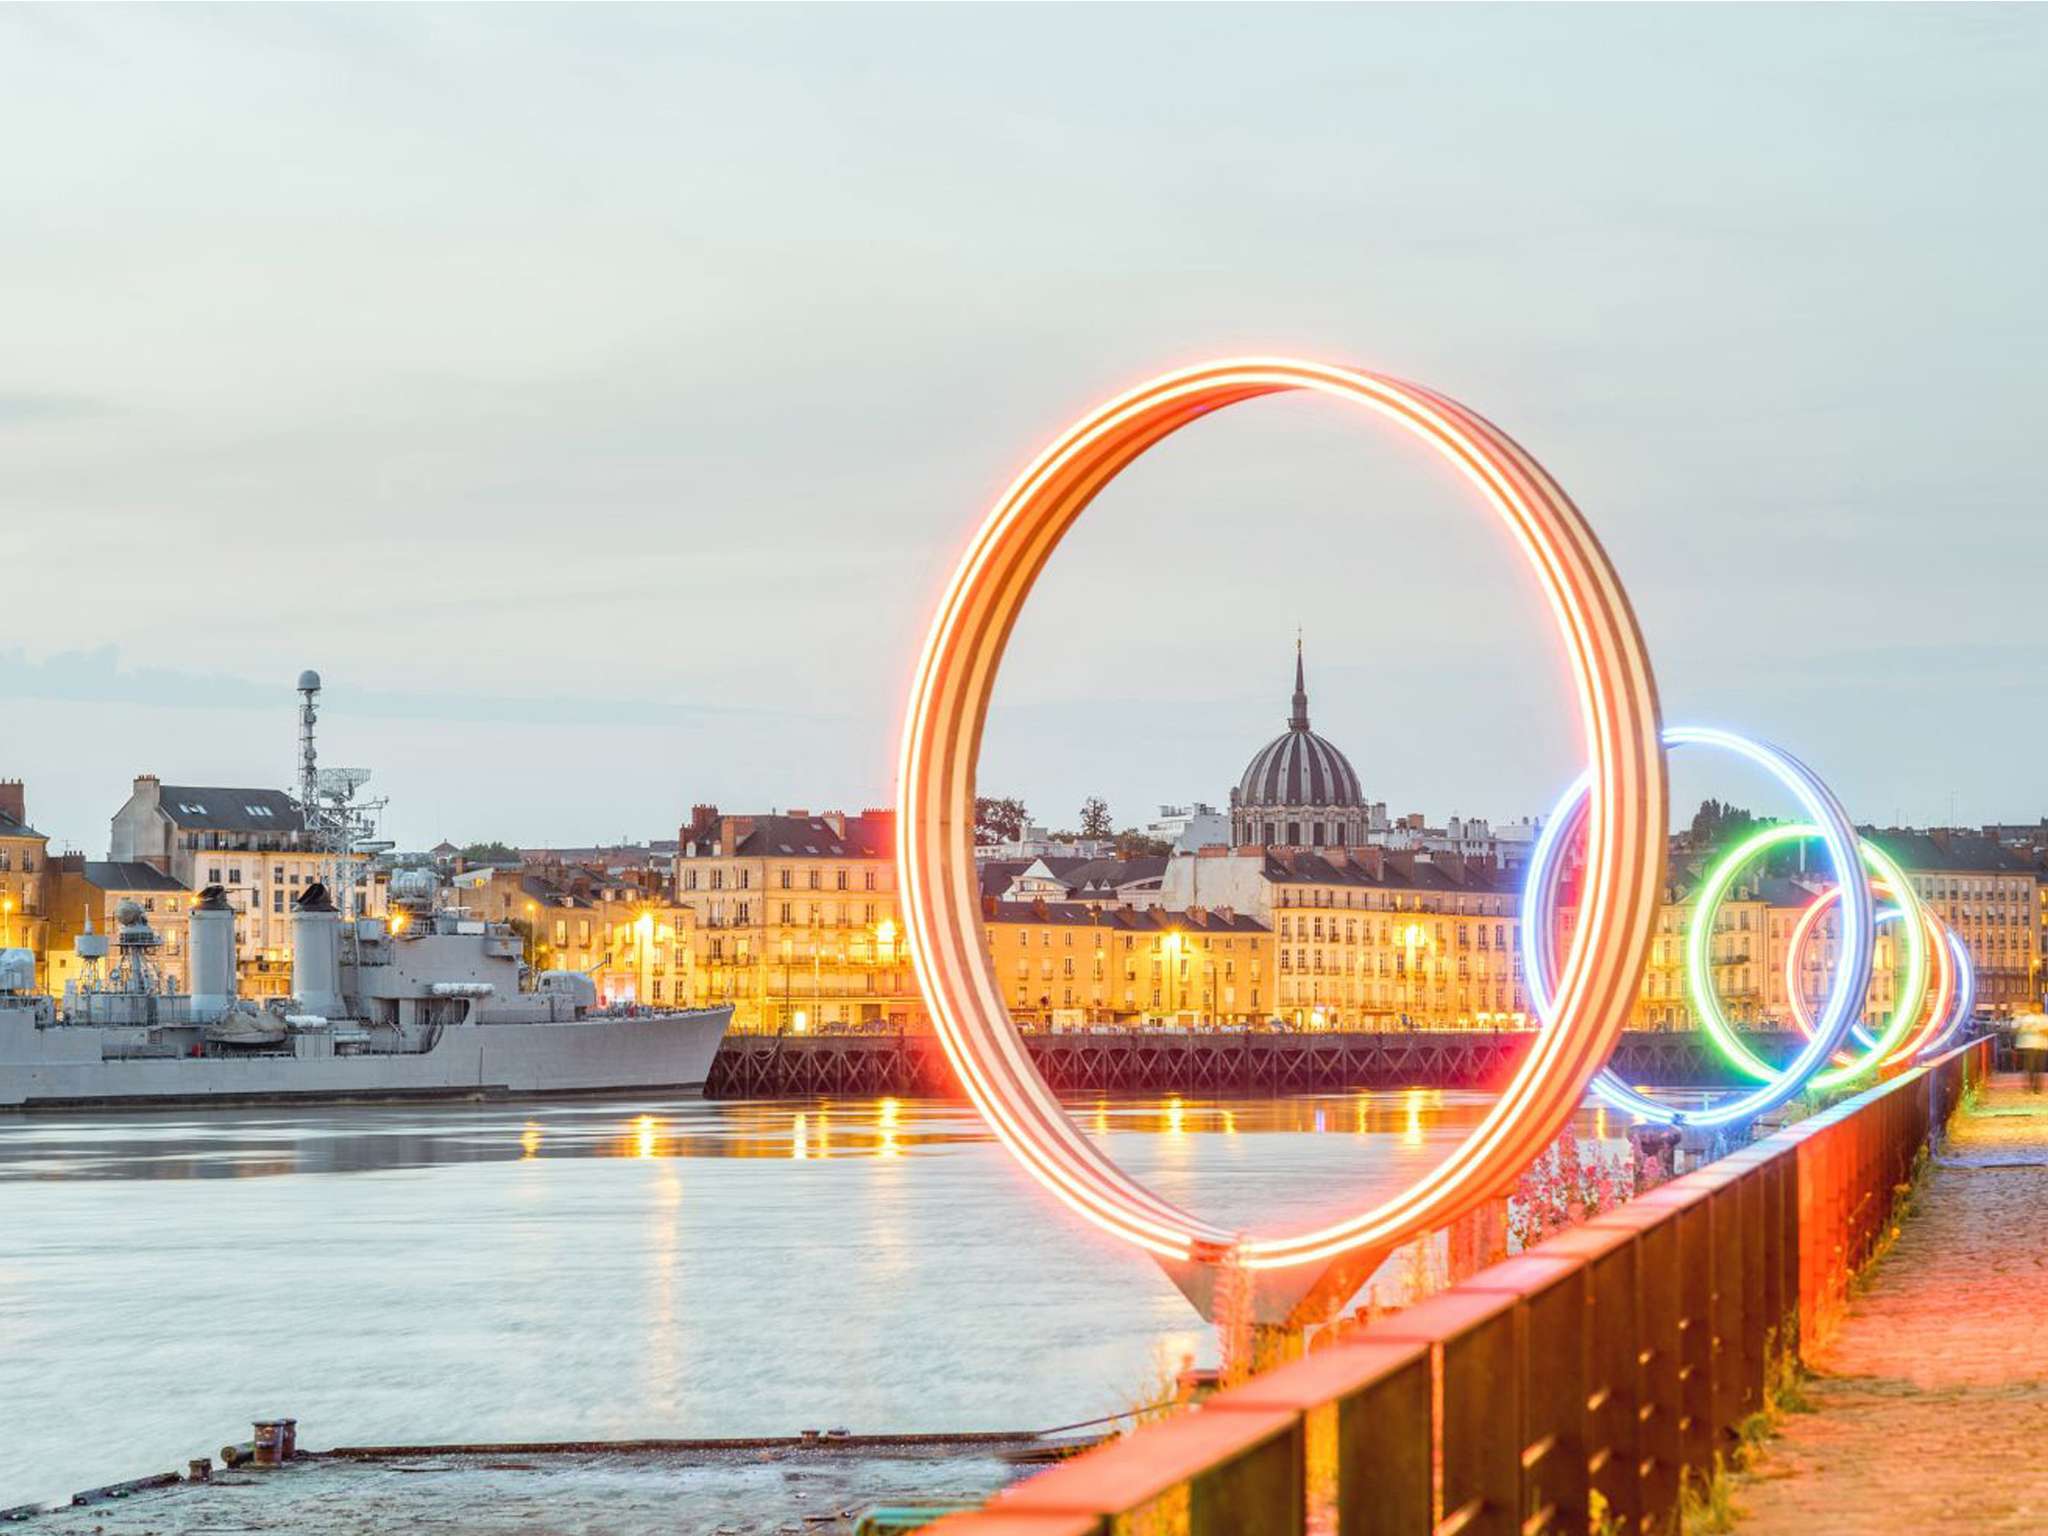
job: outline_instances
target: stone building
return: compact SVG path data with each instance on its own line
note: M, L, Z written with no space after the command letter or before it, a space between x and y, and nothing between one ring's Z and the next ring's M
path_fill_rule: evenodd
M722 815L715 806L698 806L680 834L674 881L676 903L693 913L700 1004L733 1003L736 1032L923 1025L926 1016L910 962L897 901L893 812L878 810L813 816L803 809L768 815Z
M89 920L93 931L107 935L116 931L115 911L124 901L135 900L162 942L155 957L173 991L185 990L187 975L188 914L194 893L172 876L147 863L95 861L74 853L57 855L48 866L50 930L46 991L62 997L66 983L81 976L84 967L75 947Z
M313 844L295 800L283 790L162 784L154 774L135 778L130 798L112 817L109 863L147 863L192 892L210 885L223 885L235 910L241 991L251 997L287 996L291 985L292 905L300 890L320 879L323 856ZM365 855L357 855L356 907L359 915L382 916L386 910L386 882Z
M1489 864L1465 861L1452 854L1391 853L1379 848L1285 849L1256 847L1206 850L1170 861L1162 894L1168 908L1224 907L1254 915L1273 929L1276 955L1274 1016L1292 1027L1308 1029L1479 1029L1523 1027L1530 1021L1521 979L1518 939L1518 881Z
M578 970L592 977L601 1003L684 1008L698 1004L693 911L678 905L659 882L623 880L604 872L551 864L538 871L482 866L452 876L450 901L478 919L513 924L526 938L525 961L536 970Z
M1269 926L1248 915L1225 910L1132 909L1063 901L1004 901L988 898L983 902L984 926L996 978L1013 1021L1030 1026L1147 1022L1199 1027L1257 1025L1273 1014L1274 936Z
M26 822L25 783L17 779L0 780L0 948L25 948L35 954L38 976L44 976L49 943L47 889L47 837Z

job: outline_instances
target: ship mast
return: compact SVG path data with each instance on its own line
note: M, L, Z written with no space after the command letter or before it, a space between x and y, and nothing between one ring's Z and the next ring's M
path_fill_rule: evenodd
M377 813L389 803L383 798L358 801L355 796L371 777L369 769L319 767L316 734L322 680L317 671L309 669L299 675L300 762L298 800L311 846L320 854L320 875L341 914L344 935L353 933L353 921L359 914L356 892L357 856L389 849L393 844L375 839Z

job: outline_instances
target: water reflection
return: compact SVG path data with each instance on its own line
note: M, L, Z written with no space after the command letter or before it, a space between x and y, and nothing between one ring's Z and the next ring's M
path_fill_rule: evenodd
M316 1173L376 1172L463 1163L574 1158L914 1158L987 1137L974 1114L962 1104L887 1098L734 1103L675 1100L626 1107L585 1101L494 1106L346 1107L312 1110L192 1110L0 1118L0 1181L240 1178ZM1482 1095L1415 1088L1400 1092L1308 1095L1284 1099L1209 1100L1184 1096L1100 1098L1074 1112L1077 1123L1095 1138L1304 1135L1388 1136L1411 1150L1471 1127L1490 1101ZM1595 1106L1582 1116L1582 1131L1608 1138L1608 1111Z
M1151 1400L1159 1354L1206 1353L1206 1333L1165 1277L1142 1257L1072 1219L1018 1170L964 1104L893 1098L719 1104L655 1100L0 1117L0 1405L0 1505L85 1487L112 1474L205 1452L255 1411L292 1411L309 1443L780 1434L823 1423L877 1431L1029 1428L1079 1420ZM1381 1201L1437 1163L1488 1110L1484 1095L1416 1091L1276 1099L1096 1098L1077 1108L1077 1123L1161 1196L1231 1226L1294 1228Z

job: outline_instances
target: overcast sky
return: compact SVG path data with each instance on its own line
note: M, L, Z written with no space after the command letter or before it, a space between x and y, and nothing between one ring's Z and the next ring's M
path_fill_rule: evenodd
M669 836L693 800L743 809L888 803L905 677L949 562L1014 469L1071 417L1164 366L1250 349L1344 360L1432 383L1497 420L1550 466L1606 540L1644 620L1668 716L1751 728L1806 756L1865 819L2030 818L2043 814L2042 606L2048 12L2038 8L577 8L8 7L0 30L0 508L11 536L0 773L26 777L32 821L95 856L135 772L186 782L289 783L298 669L327 675L327 760L372 766L400 842ZM1322 403L1282 398L1208 419L1146 458L1100 500L1053 562L1010 652L981 776L1057 824L1092 792L1132 822L1162 801L1223 800L1248 756L1284 723L1296 626L1307 640L1313 716L1394 810L1510 816L1540 810L1573 770L1558 647L1499 532L1416 446ZM1685 793L1750 789L1712 769L1689 771Z

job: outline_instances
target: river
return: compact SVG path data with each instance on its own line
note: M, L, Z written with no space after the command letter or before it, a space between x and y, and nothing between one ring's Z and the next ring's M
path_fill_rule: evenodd
M305 1444L790 1434L809 1426L871 1432L1048 1428L1144 1403L1182 1356L1210 1357L1209 1332L1157 1268L1059 1209L1015 1168L962 1105L890 1099L776 1104L673 1101L127 1113L0 1118L0 1507L170 1466L244 1436L252 1417L293 1414ZM1486 1108L1483 1095L1414 1090L1269 1100L1115 1100L1075 1106L1076 1117L1123 1165L1172 1198L1230 1223L1272 1228L1359 1207L1405 1184L1442 1156Z

